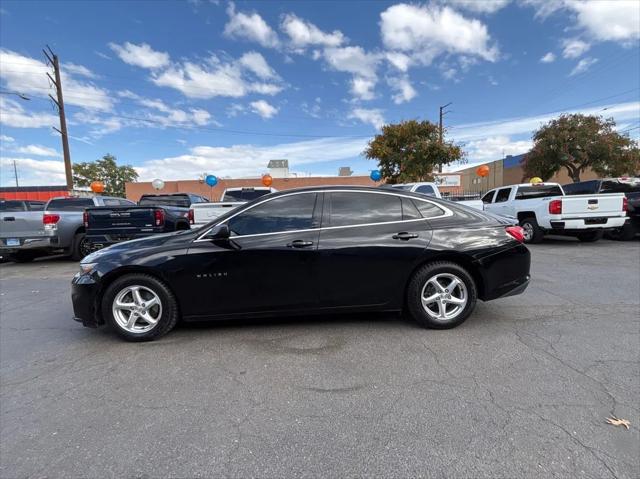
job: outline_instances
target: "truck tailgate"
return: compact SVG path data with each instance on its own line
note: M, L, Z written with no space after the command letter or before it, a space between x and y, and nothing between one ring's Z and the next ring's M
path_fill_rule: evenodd
M42 211L9 211L0 214L0 238L5 238L44 237L43 215Z
M623 210L623 202L624 194L612 193L610 194L584 195L571 195L562 197L562 216L574 216L578 217L591 216L621 216L625 214Z
M87 232L89 234L107 235L116 232L119 234L124 234L138 232L154 232L154 212L155 208L149 207L136 207L116 207L112 208L104 207L86 208Z

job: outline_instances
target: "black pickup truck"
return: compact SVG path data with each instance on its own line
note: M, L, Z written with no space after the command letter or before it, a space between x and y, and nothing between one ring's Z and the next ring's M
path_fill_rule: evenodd
M86 232L86 238L92 250L96 250L120 242L144 237L157 234L190 229L190 208L192 204L210 202L207 198L197 195L185 193L171 194L143 195L136 206L102 207L86 208L84 212L84 225Z
M605 233L608 238L616 240L627 241L632 239L638 234L640 234L640 178L634 177L621 177L617 178L608 178L584 181L563 185L563 189L566 195L610 193L625 193L625 207L628 218L623 227L610 230Z

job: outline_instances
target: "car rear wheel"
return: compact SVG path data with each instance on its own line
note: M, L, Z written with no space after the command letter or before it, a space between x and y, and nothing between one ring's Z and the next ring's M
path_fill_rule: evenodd
M108 324L123 338L132 341L147 341L157 339L173 329L178 319L178 310L177 303L173 294L165 284L152 276L143 274L129 274L115 280L107 289L102 300L102 314Z
M412 317L423 326L436 329L448 329L457 326L466 320L475 307L477 299L477 289L474 281L469 272L459 265L451 262L434 262L423 266L415 273L409 284L407 291L407 306Z
M79 261L89 254L91 253L91 246L86 237L86 233L77 233L74 237L72 242L71 249L71 258L76 261Z
M577 237L581 242L594 242L600 240L603 236L603 230L592 230L594 231L590 231L578 234Z
M535 217L528 217L520 220L520 226L523 228L524 242L530 244L540 243L543 240L544 234L543 230L540 228Z

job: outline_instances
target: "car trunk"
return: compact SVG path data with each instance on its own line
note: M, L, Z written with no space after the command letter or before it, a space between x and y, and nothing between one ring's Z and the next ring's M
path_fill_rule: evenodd
M599 194L597 195L574 195L562 197L562 216L568 216L575 215L580 217L589 216L599 216L603 214L620 213L623 211L623 194Z

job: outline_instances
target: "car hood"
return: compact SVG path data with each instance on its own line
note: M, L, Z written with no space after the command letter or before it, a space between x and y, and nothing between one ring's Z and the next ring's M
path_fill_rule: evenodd
M153 248L166 246L172 243L181 244L186 248L195 236L194 230L187 230L154 235L144 238L126 241L101 249L90 254L82 259L82 263L93 263L105 259L110 256L125 254L131 255L137 252L147 251Z

